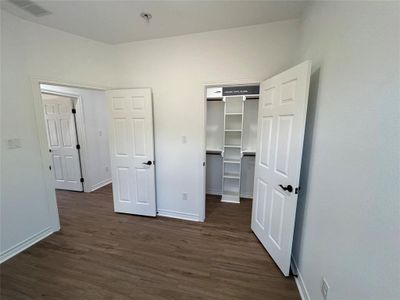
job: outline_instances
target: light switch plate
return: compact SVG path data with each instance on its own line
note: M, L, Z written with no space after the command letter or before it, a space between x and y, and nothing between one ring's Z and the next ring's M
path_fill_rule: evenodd
M13 138L15 139L8 139L7 141L8 149L16 149L21 148L21 139L17 138Z

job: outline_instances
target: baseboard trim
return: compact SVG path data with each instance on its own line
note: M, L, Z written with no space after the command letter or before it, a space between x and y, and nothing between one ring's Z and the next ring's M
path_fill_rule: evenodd
M213 190L208 190L207 189L206 194L213 195L222 196L222 192L221 191ZM253 195L251 194L240 194L241 199L242 198L246 198L251 199L253 198Z
M253 195L251 194L240 194L240 197L243 198L253 199Z
M222 192L217 190L208 190L207 189L206 194L215 195L221 196L222 194Z
M109 178L91 186L90 192L92 192L111 183L113 179Z
M9 259L28 248L45 238L54 232L55 232L52 227L48 227L43 230L37 233L19 243L5 251L0 254L0 263L2 263Z
M221 199L221 202L227 203L240 204L240 199L239 201L233 200Z
M291 266L293 273L297 275L297 276L294 277L296 284L302 300L310 300L310 297L308 292L304 281L302 275L297 266L297 264L295 260L292 255L291 260Z
M190 221L203 222L201 221L199 215L197 214L186 213L177 211L164 209L158 209L157 215L160 216L173 218L185 220Z

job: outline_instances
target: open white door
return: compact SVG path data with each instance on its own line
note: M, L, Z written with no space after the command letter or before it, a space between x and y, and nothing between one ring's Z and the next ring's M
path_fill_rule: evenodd
M67 97L49 94L42 94L42 98L44 110L45 121L50 153L52 158L53 171L55 179L55 188L76 191L83 191L83 186L81 182L81 173L79 153L77 147L78 144L76 126L73 111L73 100Z
M307 61L299 65L275 76L261 83L260 92L257 143L257 148L251 228L279 267L285 276L289 275L293 235L298 194L298 186L300 173L307 106L309 85L311 69L311 62Z
M115 212L125 213L149 216L156 216L155 181L153 125L152 93L150 89L123 89L106 91L111 114L110 135L110 146L112 177L114 208Z

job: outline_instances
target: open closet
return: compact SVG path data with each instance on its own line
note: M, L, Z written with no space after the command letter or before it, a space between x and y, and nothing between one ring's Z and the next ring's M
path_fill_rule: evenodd
M240 203L240 197L247 198L252 198L254 181L255 153L257 138L257 128L259 89L258 85L250 86L233 86L213 87L207 88L206 154L206 194L221 195L221 201L227 202Z

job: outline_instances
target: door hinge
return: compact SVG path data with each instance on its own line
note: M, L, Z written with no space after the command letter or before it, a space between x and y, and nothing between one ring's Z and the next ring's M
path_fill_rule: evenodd
M300 187L296 187L298 188L295 188L295 194L299 194L299 192L301 188Z
M80 178L80 182L83 183L84 182L84 178Z
M76 109L74 108L72 108L72 113L75 114L76 114Z
M80 149L80 145L78 143L76 146L76 149L80 150L78 149Z

